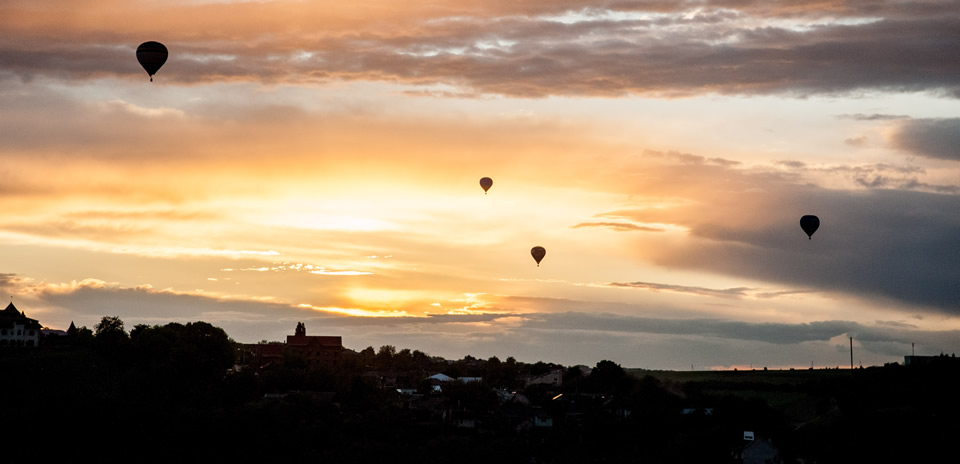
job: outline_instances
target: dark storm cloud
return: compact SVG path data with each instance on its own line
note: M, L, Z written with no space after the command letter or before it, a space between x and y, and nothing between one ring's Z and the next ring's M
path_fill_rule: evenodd
M241 80L274 83L322 82L332 80L377 80L415 84L448 84L467 89L466 94L484 93L516 96L654 94L662 95L723 94L818 94L872 90L895 91L937 91L960 96L956 76L960 70L960 11L940 2L857 2L751 2L729 1L707 2L531 2L487 2L476 9L453 3L391 13L397 17L336 21L305 15L289 23L259 21L275 9L276 18L290 16L282 6L222 5L218 26L176 35L182 40L168 44L173 56L157 76L167 82L199 83ZM121 26L110 34L86 29L74 22L59 35L8 23L0 32L0 69L27 79L42 76L73 80L117 75L145 77L132 57L137 35ZM209 6L180 6L184 15L211 14ZM12 7L7 16L17 17L23 12ZM49 16L62 15L62 10L50 10ZM50 18L50 29L61 24Z
M902 121L898 126L892 138L893 144L898 149L917 155L932 158L960 161L960 118L950 118L948 119L914 119Z

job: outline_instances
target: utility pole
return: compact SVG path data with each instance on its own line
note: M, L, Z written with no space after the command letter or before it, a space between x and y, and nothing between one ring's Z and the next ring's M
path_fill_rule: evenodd
M852 371L854 369L853 352L853 343L852 345L853 339L854 338L850 337L850 366Z

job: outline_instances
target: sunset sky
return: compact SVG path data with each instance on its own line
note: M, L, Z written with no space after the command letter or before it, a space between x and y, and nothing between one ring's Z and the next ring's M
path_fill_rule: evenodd
M340 335L351 350L390 344L458 360L466 355L589 365L606 358L627 367L675 370L849 366L849 337L854 337L855 363L903 362L903 355L960 352L960 1L722 0L439 0L429 1L3 0L0 4L0 291L28 316L49 327L92 326L104 315L119 315L127 326L203 320L223 328L238 342L284 339L302 321L311 335ZM170 57L151 82L134 55L138 44L150 40L165 43ZM800 216L817 214L822 225L810 241L799 226ZM539 268L529 253L534 245L548 250ZM485 196L478 182L486 175L495 183Z

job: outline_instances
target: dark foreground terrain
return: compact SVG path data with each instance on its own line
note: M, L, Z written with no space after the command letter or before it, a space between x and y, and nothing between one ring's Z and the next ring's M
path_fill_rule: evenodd
M924 366L890 365L853 370L682 372L626 370L610 360L589 367L472 358L450 361L388 346L356 352L347 350L337 365L308 367L294 356L270 365L238 367L239 351L222 330L204 323L135 328L129 335L82 334L34 349L0 350L2 410L0 417L0 461L191 462L278 462L294 459L312 462L591 463L595 462L694 463L776 462L953 462L954 444L960 430L960 370L950 357ZM562 381L536 384L536 378L560 370ZM460 381L430 381L427 377L441 372ZM754 441L744 441L744 431L754 432Z

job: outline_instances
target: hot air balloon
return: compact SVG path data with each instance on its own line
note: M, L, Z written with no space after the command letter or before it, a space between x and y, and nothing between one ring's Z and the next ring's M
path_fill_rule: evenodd
M536 246L531 249L531 254L534 259L536 261L538 268L541 261L544 257L547 251L542 247Z
M136 52L137 59L141 65L150 77L151 83L154 74L160 69L167 59L168 55L168 51L164 45L158 42L152 41L148 41L139 45Z
M805 215L801 217L800 222L801 227L806 234L808 235L808 239L812 239L812 236L820 226L820 222L818 217L813 215Z
M493 183L492 179L488 177L482 177L479 182L485 193L489 190Z

